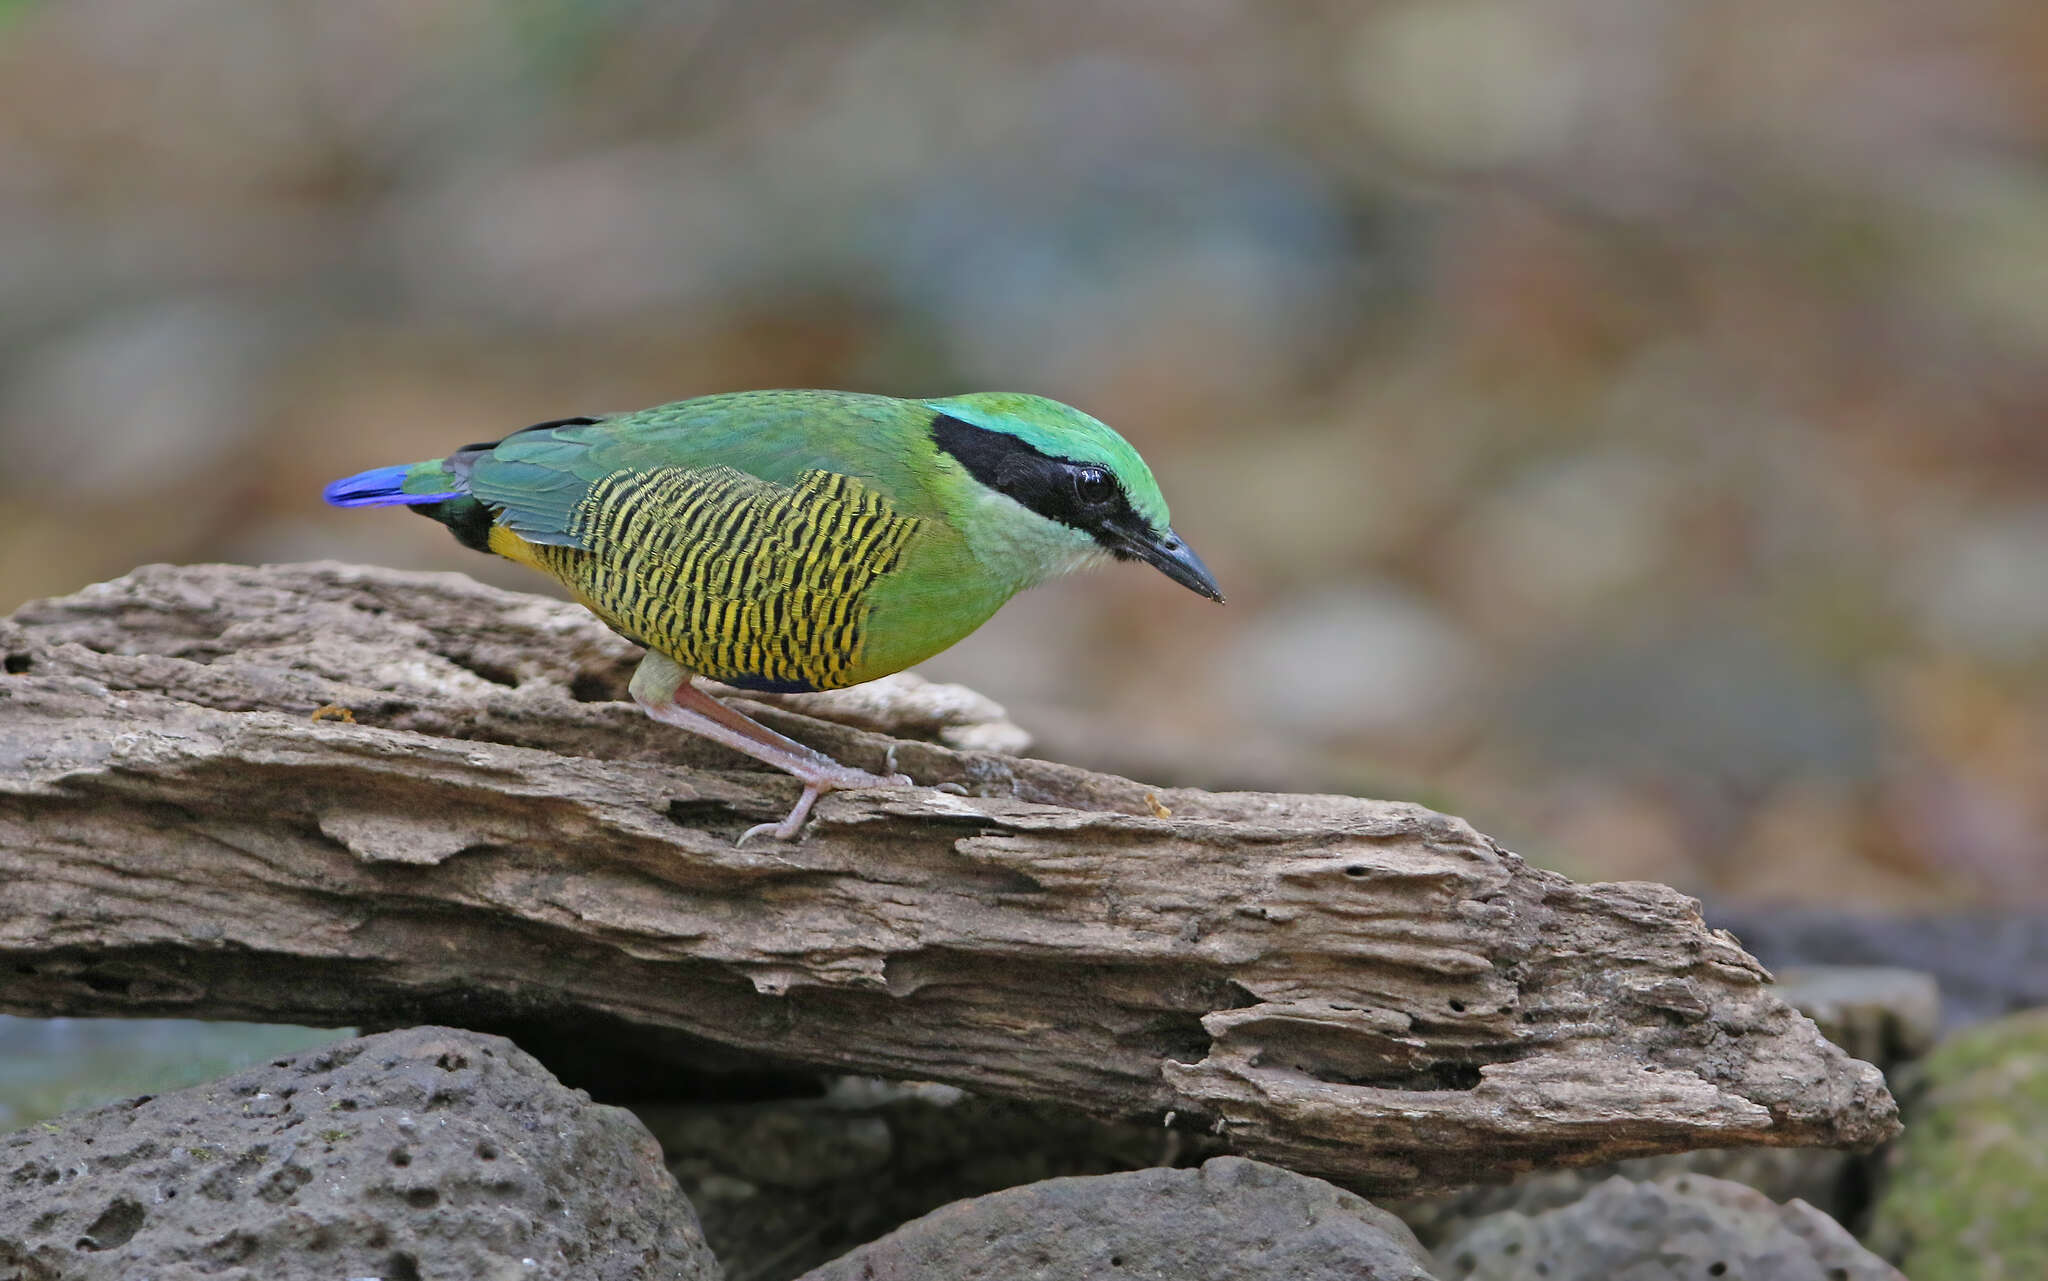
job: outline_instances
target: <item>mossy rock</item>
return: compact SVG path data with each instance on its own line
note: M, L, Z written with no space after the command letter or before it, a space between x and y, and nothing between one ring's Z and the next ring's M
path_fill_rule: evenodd
M1889 1162L1886 1183L1872 1214L1868 1245L1896 1261L1914 1281L2037 1281L2048 1276L2048 1009L2009 1017L1974 1029L1941 1045L1924 1061L1922 1083L1910 1102L1905 1132Z

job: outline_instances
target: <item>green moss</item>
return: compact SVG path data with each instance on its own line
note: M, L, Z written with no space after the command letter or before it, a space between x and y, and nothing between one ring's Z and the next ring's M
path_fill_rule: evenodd
M1905 1134L1893 1155L1887 1183L1873 1214L1869 1245L1897 1261L1913 1281L2039 1281L2048 1271L2048 1109L2048 1011L2036 1011L1977 1028L1942 1045L1924 1063L1924 1086L1910 1103Z

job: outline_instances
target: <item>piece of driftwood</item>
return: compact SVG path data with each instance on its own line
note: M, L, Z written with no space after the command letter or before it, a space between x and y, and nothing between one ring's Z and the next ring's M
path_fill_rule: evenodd
M789 807L795 782L648 720L621 697L635 652L578 608L445 575L321 565L149 567L0 623L0 1011L32 1015L168 1015L382 1026L432 1021L510 1032L546 1062L681 1070L814 1068L953 1083L975 1091L1222 1134L1237 1150L1378 1193L1411 1193L1561 1166L1713 1145L1872 1145L1897 1129L1879 1073L1835 1049L1772 992L1767 973L1687 898L1655 883L1584 885L1529 866L1459 820L1412 805L1331 796L1196 793L765 710L763 717L856 765L968 788L833 794L801 842L733 844L736 833ZM962 691L837 697L837 715L961 742L1011 741L1007 729Z

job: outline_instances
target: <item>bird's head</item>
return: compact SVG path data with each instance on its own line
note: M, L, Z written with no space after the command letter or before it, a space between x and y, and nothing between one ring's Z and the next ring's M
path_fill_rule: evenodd
M1069 549L1076 561L1096 553L1146 562L1185 587L1220 603L1224 597L1207 567L1170 527L1168 507L1145 461L1120 435L1088 414L1043 397L1006 393L978 393L923 402L936 413L931 429L933 443L981 487L1018 505L1022 519L1040 521L1047 545Z

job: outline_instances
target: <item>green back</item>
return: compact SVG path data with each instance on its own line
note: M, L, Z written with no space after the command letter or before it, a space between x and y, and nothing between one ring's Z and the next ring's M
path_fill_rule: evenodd
M618 472L727 467L778 485L793 486L806 471L821 470L858 477L917 515L940 515L923 481L932 469L916 467L919 437L926 432L930 414L913 403L877 396L825 391L768 391L709 396L584 423L528 429L507 438L469 464L468 489L474 496L503 511L497 521L532 542L574 546L577 507L595 484Z

